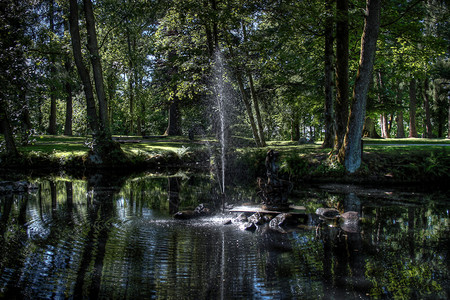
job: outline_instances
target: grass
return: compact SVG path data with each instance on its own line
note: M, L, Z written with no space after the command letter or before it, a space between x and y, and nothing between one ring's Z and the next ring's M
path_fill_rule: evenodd
M448 177L450 162L450 147L441 144L450 145L450 140L442 139L364 139L364 150L363 163L357 176L363 177L382 178L387 174L393 174L400 180L406 180L424 177L428 179ZM265 174L264 164L266 152L270 148L277 150L280 154L280 171L294 180L304 180L305 178L324 177L339 179L347 175L344 169L330 154L330 149L322 149L320 141L313 144L307 144L299 145L295 142L287 141L268 141L266 148L255 148L251 139L239 137L233 137L233 147L230 153L236 160L231 168L242 171L251 177L255 174ZM175 164L180 166L206 159L209 155L208 144L214 143L213 138L201 139L193 141L181 136L170 137L156 136L143 139L139 136L115 136L121 143L121 148L128 158L131 165L144 167L155 163L161 166ZM0 163L19 168L23 165L30 167L48 167L52 168L60 166L79 168L84 165L89 151L90 137L48 136L44 135L35 137L32 144L18 147L23 156L22 165L20 161L8 161L7 157L0 157Z

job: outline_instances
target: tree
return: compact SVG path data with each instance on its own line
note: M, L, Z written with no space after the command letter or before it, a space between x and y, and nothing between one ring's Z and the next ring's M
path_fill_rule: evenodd
M338 152L341 147L346 133L348 118L349 100L348 102L349 92L349 31L348 0L337 0L336 5L337 12L336 33L336 87L337 91L335 108L336 112L336 143L335 148Z
M361 165L361 142L362 134L365 118L367 98L374 62L380 22L381 0L367 0L366 4L364 28L361 40L360 62L353 92L352 105L347 131L342 148L340 149L339 156L340 160L344 163L346 170L353 174Z
M25 71L27 67L26 65L25 52L30 41L25 34L26 28L26 23L29 3L25 1L15 1L8 0L0 2L0 49L3 49L0 53L0 133L4 134L5 149L8 155L14 156L18 155L13 133L12 119L21 115L16 113L13 114L10 108L15 104L24 105L22 96L24 92L22 91Z
M80 32L79 27L79 13L77 0L70 0L70 12L69 19L70 31L73 53L75 64L80 78L82 82L87 106L87 115L90 128L94 137L97 137L99 134L99 127L93 90L90 77L89 72L85 65L83 61Z
M416 80L413 78L410 79L409 88L409 138L417 138L418 136L416 126L416 101L417 103L416 96Z
M334 110L333 83L333 40L334 42L333 33L333 21L332 4L333 0L326 0L326 16L324 32L325 43L324 52L324 78L325 100L325 136L324 141L322 145L323 148L331 148L334 146L335 134L335 125Z
M57 111L56 96L56 86L55 82L56 76L56 55L53 51L50 55L50 58L49 62L50 66L49 68L50 72L49 76L50 80L49 82L50 98L50 102L49 124L47 129L47 133L51 135L56 135L56 115ZM53 38L56 34L55 27L55 4L54 0L49 0L48 4L49 6L48 11L49 29L50 37L49 44L51 45L53 42Z
M102 138L106 141L111 140L111 135L108 116L108 109L104 86L103 73L100 54L98 48L97 35L95 27L95 23L93 7L91 0L83 0L87 34L87 47L89 51L93 74L97 98L100 123L100 131Z
M97 116L94 94L89 73L83 61L81 46L81 40L78 19L79 17L77 0L70 0L70 15L69 17L71 38L74 58L78 73L82 82L87 104L87 111L89 123L93 134L94 143L93 144L93 150L95 154L99 155L101 162L112 155L120 153L120 146L113 142L109 126L108 111L103 80L103 74L97 40L92 2L89 0L83 0L87 35L87 47L90 55L90 59L92 67L99 112Z

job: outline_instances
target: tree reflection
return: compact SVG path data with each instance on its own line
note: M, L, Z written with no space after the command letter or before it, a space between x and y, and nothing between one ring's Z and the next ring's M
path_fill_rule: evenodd
M120 186L115 182L110 182L111 179L102 174L96 174L88 177L88 195L90 195L88 202L89 203L88 216L88 230L85 245L77 274L76 282L73 295L74 298L98 298L101 284L105 255L108 238L109 233L111 229L111 221L115 214L113 199L114 194L120 191ZM93 268L90 267L93 262ZM88 294L85 294L86 290Z
M111 178L105 175L95 175L83 180L71 180L56 178L38 180L40 188L36 194L0 195L0 297L21 298L208 298L367 298L449 298L449 231L450 217L447 204L438 204L431 201L404 202L400 205L375 201L353 194L320 198L323 204L333 197L332 203L342 211L354 210L360 213L362 220L358 226L349 228L342 223L322 223L315 229L319 222L314 213L308 216L309 223L287 228L285 233L259 228L254 232L240 231L237 224L224 226L213 218L185 221L175 221L170 218L169 212L203 203L215 204L214 186L203 177L199 179L186 176L144 176L140 178ZM237 186L228 188L228 198L247 201L254 190ZM311 201L308 196L297 201Z

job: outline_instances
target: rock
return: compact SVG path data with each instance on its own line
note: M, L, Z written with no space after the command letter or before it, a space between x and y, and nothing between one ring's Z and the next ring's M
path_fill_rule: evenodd
M172 218L177 219L183 220L190 219L198 217L206 216L211 214L211 210L204 205L205 204L199 204L193 211L191 210L180 211L174 214Z
M279 214L274 218L270 221L269 226L272 228L276 228L288 224L289 219L292 219L292 215L288 213L283 213Z
M228 225L232 224L232 220L228 219L230 220L225 220L223 223L223 225Z
M340 224L340 228L344 231L350 233L358 233L360 230L359 223L357 222L344 222Z
M242 213L240 214L232 221L237 222L248 222L248 219L246 215L244 214L246 213Z
M328 219L332 219L340 217L338 216L340 215L338 210L333 208L318 208L315 213L321 217Z
M196 215L195 211L190 210L186 210L184 211L180 211L175 213L173 216L174 219L185 220L190 219L196 216L197 214Z
M234 205L232 204L225 203L224 206L225 209L233 209Z
M203 204L200 204L196 207L194 211L195 213L196 214L200 216L201 215L209 215L211 212L212 211L208 208L202 203Z
M269 223L274 217L274 216L269 214L265 214L264 216L263 214L263 218L264 222Z
M264 220L261 214L259 213L255 213L248 218L248 222L254 223L256 225L260 225L264 224Z
M358 222L359 220L359 216L358 212L354 211L348 211L340 215L341 219L345 220L343 221L346 222Z
M257 226L256 227L255 223L251 222L247 222L243 224L242 227L243 229L248 231L252 231L256 230Z
M302 145L307 143L308 141L305 137L301 137L298 142L298 144Z

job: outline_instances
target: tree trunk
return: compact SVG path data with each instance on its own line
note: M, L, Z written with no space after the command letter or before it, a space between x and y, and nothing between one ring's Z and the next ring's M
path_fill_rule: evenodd
M375 123L372 118L368 117L365 120L364 124L363 133L363 137L365 137L377 139L381 138L381 137L377 132L375 128Z
M128 78L129 88L129 105L130 121L130 125L129 130L130 134L134 134L134 91L135 79L133 75L134 64L133 61L133 49L130 34L128 28L127 30L127 38L129 65L129 74Z
M384 112L380 114L381 133L381 137L384 138L389 138L388 127L388 117L387 117L385 112Z
M404 120L403 115L402 102L401 93L400 89L398 89L397 94L397 104L400 108L397 113L396 122L397 120L397 138L405 138Z
M88 39L87 47L89 51L96 91L98 103L100 124L100 128L102 137L106 141L111 140L111 134L109 125L108 112L108 108L107 101L105 93L102 68L100 55L98 49L98 45L96 32L95 27L95 22L92 3L91 0L83 0L86 24L87 34Z
M349 43L348 0L338 0L336 5L337 11L336 38L336 87L337 91L336 102L336 142L335 149L339 151L343 142L347 127L348 122L349 100L348 101L349 93L349 69L348 65L349 57Z
M430 105L430 100L428 92L429 86L429 82L427 78L426 77L424 81L423 94L424 98L425 118L425 127L426 125L425 136L427 138L431 138L433 137L431 120Z
M410 100L409 107L409 116L410 114L409 121L409 138L417 138L418 136L416 126L416 104L417 106L416 99L416 82L414 78L410 78L409 92L409 96Z
M26 92L25 87L20 93L20 98L21 104L22 102L24 106L22 109L21 120L22 118L21 131L21 144L26 145L30 142L29 139L32 127L30 114L29 109L29 102L26 96Z
M447 139L450 139L450 98L449 96L448 115L448 124L447 129L448 127Z
M181 129L180 119L179 106L179 101L178 99L175 95L174 98L170 103L169 109L168 126L164 134L164 135L173 136L180 135L182 134Z
M377 73L377 77L378 95L378 100L381 106L385 105L384 87L381 73L378 69ZM386 112L382 112L380 115L381 133L381 137L384 138L389 138L388 125L388 118Z
M246 108L247 114L248 115L251 127L255 142L257 146L258 147L262 147L262 145L258 132L254 118L253 112L252 109L251 104L246 95L243 83L242 78L239 73L236 76L241 94L241 96Z
M74 60L76 65L79 76L83 84L83 90L86 98L87 108L87 115L90 128L94 137L97 137L99 133L98 120L96 109L94 96L91 82L89 73L86 67L83 62L82 52L81 47L81 40L78 21L79 17L77 0L70 0L70 11L69 18L70 32L73 51Z
M291 128L291 141L296 141L298 142L300 138L300 127L298 115L295 111L292 113Z
M340 161L344 157L344 164L348 172L353 173L361 166L361 140L365 117L367 98L374 61L379 30L380 20L381 0L366 0L366 11L363 34L361 40L361 48L359 65L353 93L352 106L347 133L345 137L344 142L339 154Z
M54 81L56 76L55 60L55 54L50 54L50 78L51 82L49 83L50 95L50 104L49 125L47 131L48 135L56 135L56 90ZM54 2L55 1L51 0L49 4L50 5L49 10L49 29L51 34L55 33L54 26ZM52 43L53 39L51 36L50 43Z
M68 78L67 78L65 83L66 97L66 107L65 120L64 135L68 136L72 136L73 132L72 133L73 111L73 107L72 86L70 80L71 67L70 58L67 56L65 64L65 68L67 73Z
M12 156L16 156L19 154L18 153L14 139L13 133L9 120L5 101L2 99L0 99L0 132L2 132L4 136L4 138L6 149L7 154Z
M439 138L443 138L444 134L444 130L446 117L446 109L445 111L446 105L444 98L440 98L440 90L441 80L437 80L435 79L434 81L433 96L435 103L436 101L437 113L437 137Z
M57 111L56 104L56 91L53 81L50 86L50 108L49 121L49 125L47 131L48 135L56 135L56 109ZM54 74L57 72L53 66L49 68L52 70L50 72ZM52 59L51 64L54 64L54 61Z
M236 80L237 80L242 99L246 108L247 114L249 118L250 123L254 139L257 146L257 147L261 147L262 145L258 132L255 121L250 101L249 101L245 92L244 84L243 83L241 74L239 70L237 70L236 73ZM233 46L232 48L231 42L228 41L231 56L234 57Z
M333 0L326 0L326 10L327 16L325 22L325 38L324 61L324 70L325 101L325 134L324 141L321 148L331 148L334 146L335 138L335 122L333 110L334 109L333 100L333 30L333 25L332 4Z
M249 73L248 75L251 93L253 102L255 109L256 118L258 126L258 131L261 144L262 148L266 146L266 144L264 136L264 132L262 124L262 121L260 113L259 104L255 89L252 75Z

